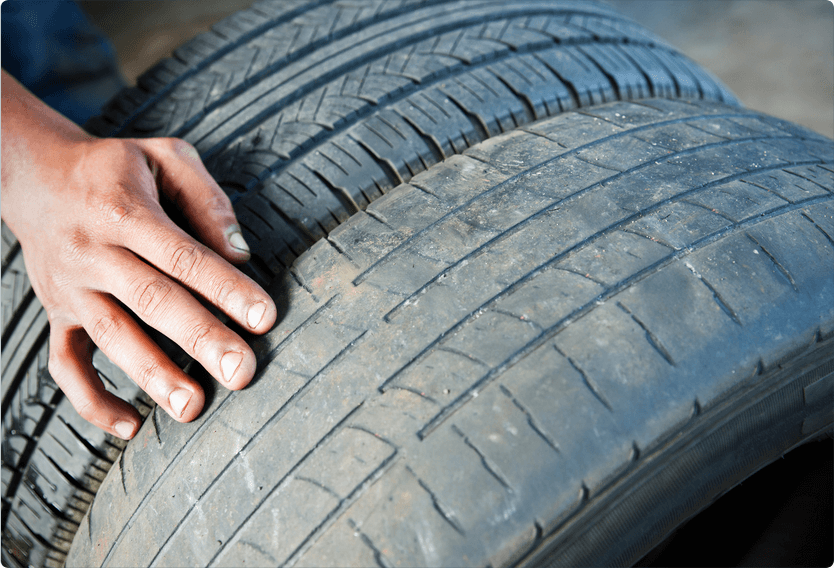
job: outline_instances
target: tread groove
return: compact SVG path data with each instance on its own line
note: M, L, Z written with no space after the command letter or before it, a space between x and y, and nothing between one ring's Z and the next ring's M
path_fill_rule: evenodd
M612 297L628 286L642 279L666 265L682 259L699 248L731 233L759 223L771 217L774 212L769 215L756 216L697 240L689 247L673 254L639 271L572 312L545 330L525 346L478 380L431 419L418 433L418 438L424 440L442 423L461 407L472 397L472 393L487 384L503 370L511 365L527 352L552 338L568 323L574 321L588 313L598 302L602 302ZM511 285L504 291L489 299L471 313L476 313L509 293L519 285L552 264L557 257L530 272ZM683 264L702 282L710 289L717 304L737 325L742 325L737 316L716 291L687 261ZM798 209L810 203L819 203L832 200L827 197L816 197L797 204L789 204L779 207L774 210L780 214ZM467 320L463 319L443 334L445 335L460 327ZM416 355L406 366L413 364L421 355ZM433 347L439 340L435 340L426 349Z
M112 464L114 462L107 458L99 449L94 446L71 425L66 420L63 416L59 416L59 420L64 426L92 456L96 458Z
M614 412L613 408L596 384L593 383L585 372L578 365L572 358L568 356L554 344L553 346L556 351L566 359L571 366L580 376L584 384L594 397L610 412Z
M558 444L548 435L547 435L529 410L524 407L506 386L502 384L500 387L501 392L510 399L513 404L524 414L531 429L552 449L558 454L561 454Z
M811 218L804 210L801 214L818 229L832 246L834 248L834 237L831 236Z
M240 523L219 549L206 564L211 566L230 541L234 539L260 509L270 496L289 480L293 478L293 474L315 450L327 443L362 406L361 401L340 420L303 456L297 462L261 499L252 510ZM203 493L192 506L159 550L149 564L153 564L159 556L166 548L171 539L178 531L194 507L208 492L214 484L213 482ZM240 453L245 452L243 448ZM222 476L218 475L217 480ZM257 439L253 436L252 440Z
M367 268L354 279L354 284L359 284L364 281L375 268L381 264L396 251L401 250L412 243L417 237L425 233L454 215L470 206L473 202L498 191L508 184L515 182L522 176L529 175L528 172L522 172L505 180L486 191L461 204L414 234L381 257ZM635 128L611 135L602 138L578 147L536 165L535 169L540 169L556 161L572 157L579 152L608 141L651 129L683 122L702 120L713 118L726 118L734 116L745 116L743 113L723 115L715 115L707 117L689 117L682 119L673 119ZM716 147L730 143L746 143L763 137L759 136L717 143L666 155L664 159L680 157L694 153L701 148L710 147ZM590 189L636 171L635 167L612 176L557 202L551 203L548 208L553 206L566 199L575 198ZM421 187L412 180L409 184L437 197L429 188ZM655 160L650 160L637 167L644 167L652 165ZM758 170L745 172L744 175L764 171L768 168L762 168ZM694 189L679 195L682 197L694 192ZM484 161L472 156L466 155L469 158ZM806 163L816 164L820 161L810 161ZM797 138L790 135L784 138ZM784 164L778 167L789 167Z
M485 470L509 493L515 493L515 492L509 483L498 471L497 467L493 464L490 461L482 451L476 447L466 435L456 426L452 424L451 430L461 438L464 444L470 448L478 457Z
M675 362L668 351L659 340L636 315L623 304L619 300L616 304L620 309L631 317L631 318L645 333L646 338L650 345L662 356L664 360L672 366L676 366Z
M445 508L441 504L437 496L419 476L408 466L406 466L406 470L413 476L420 486L429 496L433 504L434 508L447 524L448 523L460 536L465 536L465 531L454 517L452 513L446 511Z
M776 267L781 275L786 278L793 288L794 290L798 292L798 288L796 282L790 272L775 258L773 254L769 251L754 237L748 233L745 235L756 245L761 249L768 258Z

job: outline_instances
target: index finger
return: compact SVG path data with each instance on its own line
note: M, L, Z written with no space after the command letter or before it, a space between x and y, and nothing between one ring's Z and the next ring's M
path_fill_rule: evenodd
M135 253L164 273L207 300L220 309L241 326L255 333L264 333L271 328L277 317L277 310L271 298L260 286L207 247L199 243L178 227L159 209L150 213L145 230L124 232L122 245Z

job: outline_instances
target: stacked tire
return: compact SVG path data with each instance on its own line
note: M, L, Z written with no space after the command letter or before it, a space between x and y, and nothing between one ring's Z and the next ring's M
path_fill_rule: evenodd
M31 290L13 234L3 231L3 558L6 565L426 565L518 566L628 564L715 498L794 446L830 432L834 350L834 148L831 141L803 128L741 108L724 86L664 42L602 5L582 2L354 2L260 2L193 39L116 98L87 129L101 136L180 136L192 143L233 201L254 257L245 270L264 285L279 305L279 324L263 338L251 338L260 362L254 382L242 392L217 391L199 365L189 371L210 391L202 417L183 426L157 411L124 374L97 352L94 361L108 387L142 408L149 419L126 449L76 416L47 374L47 319Z

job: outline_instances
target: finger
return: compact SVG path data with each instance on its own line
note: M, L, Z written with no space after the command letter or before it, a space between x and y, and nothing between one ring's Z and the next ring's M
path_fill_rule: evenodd
M195 148L183 140L171 138L156 138L142 141L153 167L157 169L157 178L159 187L182 211L197 233L201 241L228 261L238 263L248 260L250 256L249 248L243 237L230 200L208 172L202 162Z
M277 310L270 296L257 284L206 247L196 241L175 225L160 210L148 213L147 223L152 223L154 230L135 230L122 232L122 245L132 251L172 278L211 302L244 328L256 333L264 333L271 328L277 317Z
M188 422L197 417L204 404L204 394L201 387L195 381L176 366L139 326L112 298L100 293L92 293L86 296L82 323L89 336L108 358L123 371L162 408L177 421Z
M106 390L91 361L90 352L91 342L86 332L80 328L71 329L52 326L50 336L49 370L52 377L81 417L105 431L117 437L128 440L135 435L142 423L142 417L134 407Z
M119 248L109 248L104 253L105 265L109 267L107 275L101 274L101 281L109 282L107 290L145 322L175 342L226 387L235 390L242 388L252 380L256 367L255 354L246 342L224 325L185 289L137 258L129 251ZM98 346L104 348L100 342L108 339L99 337L99 333L91 331L91 336ZM104 322L109 326L114 324L105 318Z

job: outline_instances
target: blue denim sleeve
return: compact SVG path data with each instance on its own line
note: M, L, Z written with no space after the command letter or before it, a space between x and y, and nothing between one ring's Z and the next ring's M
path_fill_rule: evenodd
M2 48L2 67L47 104L78 124L99 113L104 104L125 85L119 70L113 47L107 38L92 25L74 1L36 1L8 0L0 4Z

